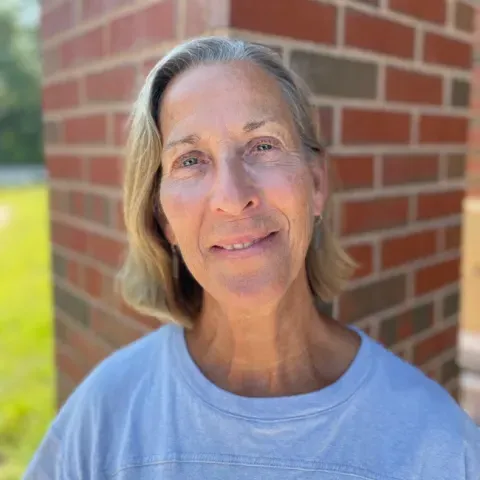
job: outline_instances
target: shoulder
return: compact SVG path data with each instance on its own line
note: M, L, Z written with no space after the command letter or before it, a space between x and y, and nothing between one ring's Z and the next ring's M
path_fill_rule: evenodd
M73 393L59 413L57 420L60 421L62 416L69 416L73 411L87 413L91 409L96 412L97 417L104 409L108 409L114 405L117 412L124 405L126 409L128 404L132 399L132 393L141 391L146 393L152 386L155 373L167 366L163 364L169 360L166 354L168 342L172 329L179 328L172 325L165 325L128 345L118 350L104 360L96 367L92 371L77 388Z
M62 407L55 418L30 464L26 479L40 478L38 472L48 472L47 478L74 478L78 475L78 479L87 474L90 479L102 478L103 461L111 445L123 437L122 430L134 423L154 384L155 374L159 369L168 368L168 356L166 349L172 329L179 328L172 325L166 325L112 354L98 365L75 390Z
M356 407L363 411L364 415L360 421L366 432L373 428L382 441L376 448L387 459L393 459L389 452L394 450L396 454L395 461L400 463L394 467L401 471L400 465L408 471L422 471L422 478L447 478L476 479L480 470L480 429L443 387L425 375L421 370L395 355L370 337L371 369L369 379L359 397Z
M420 369L397 356L374 340L370 338L371 344L373 367L372 379L377 389L383 386L379 392L379 396L387 399L397 414L404 412L413 420L415 412L422 413L422 418L426 420L430 418L434 420L446 414L455 418L463 416L464 412L446 390L439 384L425 375Z
M465 442L475 446L480 456L480 429L455 400L442 386L425 375L421 370L395 355L378 343L372 340L373 344L372 348L374 357L373 378L374 384L380 398L384 400L385 411L403 423L407 431L423 432L435 439L438 445L455 443L459 446L465 446Z

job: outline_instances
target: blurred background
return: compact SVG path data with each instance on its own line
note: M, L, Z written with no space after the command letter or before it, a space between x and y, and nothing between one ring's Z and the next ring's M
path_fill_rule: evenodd
M125 246L121 191L123 134L131 103L151 67L178 42L197 35L228 35L268 45L307 82L313 93L311 100L330 146L331 163L339 179L335 203L334 226L346 248L360 265L347 291L328 308L339 321L355 324L444 387L480 424L480 94L480 15L472 0L41 0L0 0L0 480L19 479L55 412L89 371L110 353L159 326L158 320L133 313L113 292L113 283Z

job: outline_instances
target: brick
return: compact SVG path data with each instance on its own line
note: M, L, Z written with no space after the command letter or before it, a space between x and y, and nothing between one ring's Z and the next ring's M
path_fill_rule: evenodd
M85 288L86 292L95 298L101 298L102 292L103 276L101 272L96 268L92 266L85 266L85 275L84 280Z
M114 225L116 229L122 232L124 232L126 228L125 225L124 220L123 207L123 203L121 199L117 201L116 201L113 208L114 210L113 217L114 215Z
M459 259L453 259L418 269L415 273L415 295L423 295L458 281L459 277Z
M57 347L55 354L55 362L59 371L60 375L66 374L71 381L75 384L79 384L85 377L88 373L88 370L78 357L73 355L70 348L65 347L61 345L62 346Z
M344 201L342 205L342 217L341 231L343 235L348 235L390 228L407 224L409 202L407 197L386 197L379 199Z
M346 248L347 253L351 256L358 266L354 274L354 279L365 277L373 273L373 244L360 244L352 245Z
M46 144L57 144L61 142L62 138L61 127L57 121L49 120L43 120L43 139Z
M68 332L68 328L67 321L63 315L55 315L54 330L55 338L58 342L64 344L67 340Z
M351 9L347 9L345 16L345 44L348 46L398 57L405 58L413 58L415 33L413 28L376 16L371 16L365 13Z
M455 250L460 248L461 240L461 226L457 225L449 226L444 228L444 238L445 250Z
M122 113L115 113L113 118L114 134L114 145L125 145L127 137L127 131L129 115Z
M454 378L457 378L459 373L459 368L457 364L455 359L450 359L443 364L440 369L440 380L443 385Z
M439 160L437 155L388 155L383 158L383 185L395 185L408 184L420 182L429 182L438 180L439 170Z
M78 322L83 325L88 326L89 322L89 305L81 298L56 284L54 289L55 299L55 304L73 320Z
M127 101L133 100L136 82L136 69L132 66L121 66L113 69L89 75L85 78L85 92L87 101L92 102Z
M465 175L465 168L466 160L464 154L448 154L447 157L447 178L463 178Z
M68 192L61 190L56 189L53 185L50 189L49 202L51 211L55 212L64 213L69 213L69 205Z
M480 145L480 128L473 126L470 129L470 136L469 140L470 152L466 161L466 165L465 165L467 176L473 176L477 172L480 167L480 153L479 149Z
M125 247L124 243L118 240L95 233L91 232L88 235L88 244L87 253L94 259L108 266L116 268L120 266Z
M400 275L380 280L376 280L367 284L345 292L340 298L339 303L340 313L339 317L342 322L348 323L376 313L404 302L406 294L406 279L404 275Z
M453 316L458 314L459 310L460 301L459 299L459 295L458 291L453 293L446 296L443 301L443 318L448 319Z
M451 105L459 107L468 107L470 100L470 83L467 81L459 79L453 79L452 86L450 101Z
M91 144L106 143L107 128L107 120L105 114L93 114L82 117L66 119L64 125L65 131L64 133L66 144Z
M71 395L75 388L75 382L71 379L63 372L57 369L56 374L56 406L58 412Z
M79 253L86 253L87 249L87 235L84 230L56 221L52 221L51 238L53 243Z
M417 306L410 309L397 315L391 316L382 321L379 328L379 339L385 346L390 347L397 343L425 330L433 326L434 318L434 312L432 303Z
M372 188L374 180L374 159L372 155L361 155L335 156L335 155L329 158L335 175L338 179L334 185L342 190L349 190L363 188Z
M50 177L54 179L67 179L80 180L82 177L82 171L83 165L82 160L79 156L71 155L51 154L51 153L46 156L46 164Z
M318 123L320 127L320 134L323 141L328 145L332 144L333 138L333 129L335 113L332 107L328 106L322 106L317 109Z
M420 1L404 0L389 0L389 8L393 11L401 13L424 21L441 24L444 24L446 20L446 4L445 0L424 0Z
M370 6L378 7L379 5L379 0L349 0L351 1L359 3Z
M138 312L128 305L121 299L120 301L120 305L118 310L120 314L128 318L133 321L139 326L144 327L150 331L159 328L162 324L161 320L157 318L150 316L144 315Z
M417 72L394 67L387 67L386 74L386 100L409 103L422 104L441 105L443 100L443 81L442 77L435 75L430 75Z
M229 26L228 9L230 2L226 0L219 1L217 0L201 0L203 1L186 2L185 23L185 33L186 37L191 37L200 36L208 30L216 28L224 28Z
M51 46L47 49L46 47L43 51L42 56L42 67L43 77L46 78L52 74L61 70L61 62L59 50L58 46Z
M469 4L462 1L458 1L454 4L456 5L455 14L455 28L469 33L474 33L474 17L475 11L473 6Z
M408 143L410 138L410 115L407 113L391 112L383 110L365 110L354 108L344 108L342 114L342 142L346 144L399 144Z
M142 74L145 79L148 75L153 69L161 58L162 57L155 56L154 58L150 58L144 61L142 65Z
M456 343L457 337L458 326L455 325L447 328L439 332L434 333L434 334L418 343L414 348L414 364L418 366L423 364L439 355L443 351L454 347Z
M78 261L74 259L69 259L67 266L67 277L69 284L79 289L83 289L84 283L84 265Z
M123 161L117 156L97 156L88 158L88 178L91 183L104 185L115 186L121 186L123 170Z
M253 0L230 0L230 27L271 35L276 35L320 43L335 44L336 26L336 8L332 5L306 0L297 0L293 3L289 0L264 0L260 2Z
M290 66L307 83L313 94L337 97L354 98L375 99L377 92L377 85L378 67L374 63L370 63L344 58L335 57L323 54L294 50L291 54Z
M467 70L471 68L471 45L468 43L431 32L426 32L424 42L424 62L449 66Z
M69 211L72 215L81 217L85 216L85 196L84 192L77 191L73 190L69 190Z
M72 349L72 350L78 357L81 363L85 365L89 370L99 363L112 352L112 349L110 348L104 343L95 338L91 331L77 326L75 327L68 322L67 329L67 337L64 344Z
M41 20L41 29L42 39L45 40L53 36L70 28L74 25L74 17L73 0L66 0L61 3L44 14Z
M117 349L122 347L142 337L146 332L146 330L132 321L122 319L111 314L99 308L94 308L92 312L92 322L91 327L93 332L114 348Z
M77 80L70 80L62 82L54 83L43 88L42 105L44 111L52 111L76 107L79 103L79 85Z
M83 64L103 58L107 53L105 42L105 27L102 26L91 29L79 35L64 42L60 48L60 61L62 66L66 68Z
M65 277L67 273L67 263L65 258L57 252L53 251L51 260L54 274L60 277Z
M381 252L382 266L383 269L392 268L434 255L436 252L436 244L437 232L434 230L429 230L416 233L408 234L397 237L387 238L383 240Z
M446 216L460 214L462 210L462 203L464 196L463 190L453 190L455 191L430 193L420 194L418 198L417 213L417 220L426 220Z
M420 143L458 143L462 144L466 143L468 134L468 119L465 117L455 117L444 115L422 115L420 118L419 133L419 139Z
M125 52L134 49L138 49L152 45L156 45L160 42L166 40L173 39L175 35L174 10L174 4L173 0L165 0L160 3L156 3L113 20L109 27L110 54L116 54Z
M88 219L100 224L104 225L111 225L110 212L109 200L101 195L93 194L89 194L85 196L85 200L84 204L85 208L84 213Z
M82 16L84 19L88 19L99 16L107 12L112 11L123 5L128 4L130 0L82 0Z

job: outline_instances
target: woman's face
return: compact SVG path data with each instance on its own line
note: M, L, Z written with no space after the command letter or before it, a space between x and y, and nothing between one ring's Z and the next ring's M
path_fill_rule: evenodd
M164 216L164 230L169 241L177 246L188 269L206 292L220 302L238 302L244 307L259 305L257 301L270 302L278 300L304 271L306 254L310 240L314 218L321 214L325 195L325 176L317 158L307 160L287 104L275 80L254 64L245 62L196 67L178 76L169 86L160 105L160 121L163 144L160 201Z

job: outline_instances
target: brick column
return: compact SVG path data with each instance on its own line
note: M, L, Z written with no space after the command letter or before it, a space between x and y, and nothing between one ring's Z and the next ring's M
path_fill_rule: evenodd
M112 293L112 283L125 241L120 212L120 192L122 127L132 99L147 71L162 54L183 38L201 34L222 34L267 44L281 53L284 62L298 72L313 89L312 99L331 145L332 162L341 181L334 222L344 244L361 265L347 292L334 306L335 315L343 322L354 322L455 393L457 386L456 350L461 209L463 199L472 34L472 8L463 0L117 0L48 0L43 1L44 102L47 163L51 178L51 204L59 401L107 353L157 326L157 321L132 314Z
M470 148L467 165L467 195L464 201L463 237L462 244L462 290L461 313L461 327L459 339L459 362L462 368L460 379L462 405L480 425L480 130L479 126L480 112L480 65L477 56L480 51L480 7L476 6L475 18L474 67L471 101L472 119L469 144Z

